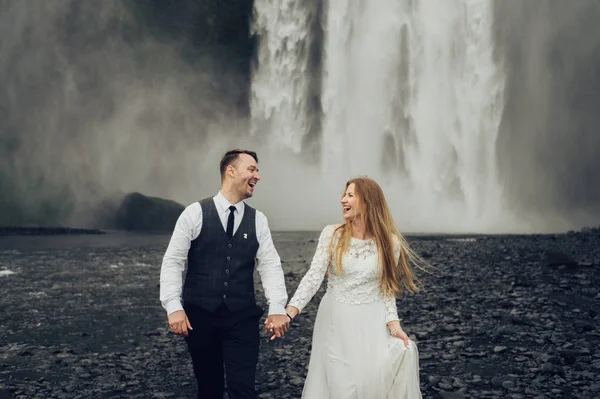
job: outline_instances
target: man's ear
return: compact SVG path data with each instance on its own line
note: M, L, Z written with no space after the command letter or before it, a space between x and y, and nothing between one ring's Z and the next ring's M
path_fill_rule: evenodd
M230 176L230 177L234 177L235 173L235 167L234 169L233 165L228 165L226 170L226 174Z

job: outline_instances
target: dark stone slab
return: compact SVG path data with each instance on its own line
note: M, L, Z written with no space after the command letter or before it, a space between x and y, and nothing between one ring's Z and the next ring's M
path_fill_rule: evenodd
M124 197L114 216L114 228L132 231L163 232L168 232L172 231L179 216L185 207L177 202L171 200L146 196L139 193L130 193Z
M7 226L1 227L0 225L0 236L13 236L17 235L24 236L37 236L60 235L85 235L104 234L103 230L95 229L87 229L64 227L35 227L13 226Z

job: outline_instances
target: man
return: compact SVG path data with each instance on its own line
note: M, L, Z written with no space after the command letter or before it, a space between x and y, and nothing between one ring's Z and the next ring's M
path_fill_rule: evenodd
M255 152L236 149L225 153L220 163L221 189L215 197L205 199L188 206L179 217L162 263L160 281L160 300L168 315L169 326L174 333L185 337L198 384L198 398L222 399L224 390L224 365L230 399L256 398L255 378L259 347L259 321L264 311L256 305L253 277L255 260L269 306L269 315L265 323L272 326L273 338L283 336L289 327L289 318L285 312L287 295L281 261L274 247L266 216L242 201L251 197L259 179L258 158ZM188 264L185 283L182 278L186 260Z

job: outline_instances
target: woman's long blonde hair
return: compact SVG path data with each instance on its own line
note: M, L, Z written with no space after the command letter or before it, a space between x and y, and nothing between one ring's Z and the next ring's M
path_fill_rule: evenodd
M398 297L405 290L411 293L419 292L417 277L411 267L411 263L417 265L421 262L421 258L413 251L398 230L392 216L381 188L374 180L364 177L350 179L346 184L344 193L351 184L355 184L355 195L358 199L361 210L361 217L365 225L366 234L375 238L379 256L381 292L387 297ZM351 236L351 224L346 221L334 231L333 238L330 245L330 265L334 265L337 273L343 276L342 260L349 248ZM395 259L394 236L399 239L400 247L400 256L397 264Z

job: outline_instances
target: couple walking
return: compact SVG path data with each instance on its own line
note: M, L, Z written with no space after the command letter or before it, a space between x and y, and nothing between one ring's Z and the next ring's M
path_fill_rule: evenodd
M367 178L356 178L347 182L342 198L343 224L327 225L321 232L312 262L289 304L280 259L273 243L266 216L242 201L251 197L260 178L257 154L251 151L235 149L225 153L220 164L222 187L217 195L190 205L180 215L164 257L160 277L160 300L168 315L169 326L174 333L185 337L198 385L198 398L222 399L226 375L229 398L256 398L255 377L259 348L259 323L264 311L256 305L253 276L255 266L260 275L268 305L265 327L273 339L281 337L315 294L327 274L327 291L321 301L315 322L309 366L302 397L310 399L380 398L385 399L421 399L417 346L400 327L395 298L405 291L416 292L415 277L410 264L418 259L396 228L382 191L376 182ZM183 279L186 261L188 271Z

